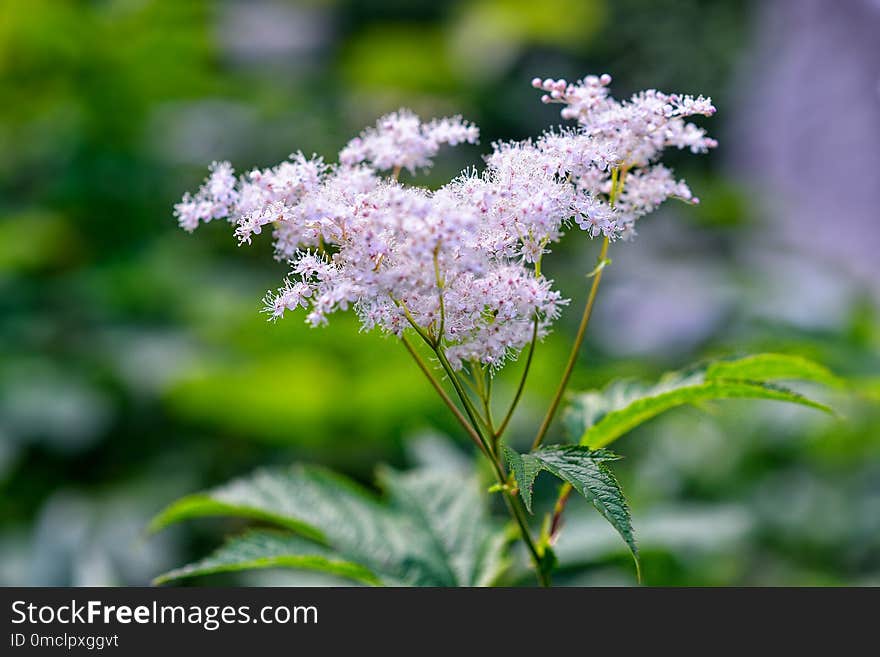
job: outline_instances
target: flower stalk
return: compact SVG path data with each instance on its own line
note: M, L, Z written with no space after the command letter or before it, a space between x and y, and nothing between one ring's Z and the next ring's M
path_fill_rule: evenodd
M558 532L570 488L564 488L538 542L531 536L527 512L515 481L502 460L502 440L521 401L539 340L546 336L568 302L541 271L544 255L570 231L601 239L601 247L578 329L552 399L532 442L533 452L543 446L570 382L594 307L611 240L634 237L636 221L670 197L697 203L686 183L657 161L667 146L702 154L717 144L685 117L714 114L710 99L646 90L620 102L609 94L610 75L588 76L576 82L535 78L532 86L545 92L541 102L562 104L562 118L577 121L577 128L549 130L535 140L494 142L483 172L466 171L435 191L400 182L431 165L441 146L478 142L479 129L459 116L424 122L408 109L384 116L341 149L336 164L298 153L272 168L255 169L237 178L229 162L214 163L203 186L174 207L180 226L190 232L203 223L227 217L239 242L249 244L259 233L271 231L277 259L292 266L281 287L265 296L264 311L274 321L302 307L311 327L325 325L333 313L354 309L364 330L377 329L398 338L453 416L491 465L509 513L518 528L542 584L550 585L548 549ZM493 413L493 376L525 349L526 359L511 401L497 425ZM440 377L408 338L410 328L427 345L442 373Z
M563 373L550 404L531 446L532 451L538 449L545 438L563 397L576 363L580 348L583 342L588 324L592 315L593 307L604 268L601 264L606 261L609 244L609 237L604 237L598 260L601 265L597 266L582 317Z

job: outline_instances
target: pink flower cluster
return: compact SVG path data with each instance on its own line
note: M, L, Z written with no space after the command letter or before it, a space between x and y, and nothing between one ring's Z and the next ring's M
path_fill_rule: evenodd
M411 174L420 168L428 168L442 144L457 145L463 143L476 143L480 132L473 124L463 121L461 117L445 118L425 124L411 111L403 109L379 119L375 127L366 129L359 137L352 140L339 154L339 163L348 166L368 161L376 170L407 169Z
M298 153L273 168L253 170L237 179L228 163L214 163L203 186L174 207L180 226L189 231L216 218L228 218L240 243L248 243L265 228L272 232L277 258L289 262L292 270L280 289L265 296L265 310L273 320L302 307L313 327L327 322L330 314L352 308L358 315L364 330L379 329L398 336L411 329L443 350L455 370L470 362L497 368L534 339L545 335L567 301L540 272L540 261L572 225L594 236L618 237L632 234L634 221L672 196L695 202L685 183L654 161L667 145L702 152L715 145L701 130L680 117L714 112L708 100L647 91L621 104L608 96L608 77L588 77L577 84L537 79L532 84L548 92L546 101L564 103L563 117L578 119L577 128L553 130L534 141L494 143L483 171L467 171L436 191L397 182L398 173L429 167L442 144L476 143L478 128L456 116L425 123L406 109L383 117L340 151L337 165Z
M600 76L587 76L574 84L563 80L533 78L531 86L546 92L541 98L543 103L562 103L561 118L577 121L579 127L575 133L605 156L606 167L573 172L572 179L580 188L594 195L621 196L615 205L616 225L622 237L630 237L635 234L634 225L638 218L651 212L666 199L674 198L691 203L698 203L685 182L674 180L672 172L656 162L666 148L686 149L695 154L702 154L717 146L717 142L706 135L705 130L683 119L694 115L711 116L717 111L708 98L666 93L651 89L634 94L629 100L619 101L611 97L608 88L612 78L607 74ZM617 190L612 189L612 174L627 177Z

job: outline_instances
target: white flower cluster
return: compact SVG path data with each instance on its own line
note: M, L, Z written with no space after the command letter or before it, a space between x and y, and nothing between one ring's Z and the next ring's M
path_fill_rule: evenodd
M561 112L563 119L577 120L579 127L577 134L605 158L606 167L572 171L572 178L578 187L594 195L620 195L615 205L616 225L623 237L633 237L635 220L651 212L666 199L673 197L694 204L699 202L684 181L676 181L671 171L656 161L667 147L690 150L694 154L704 153L718 145L703 129L683 119L694 115L712 116L716 111L709 98L664 93L654 90L641 91L625 101L616 101L607 90L612 78L606 74L601 76L588 76L576 83L569 83L563 80L533 78L531 86L546 92L541 99L543 103L559 103L565 105ZM625 184L619 181L617 190L612 189L612 174L615 170L617 176L626 176Z
M478 128L456 116L425 123L406 109L383 117L343 149L335 166L299 153L273 168L252 171L237 179L228 163L213 163L208 179L195 195L186 195L174 209L181 226L190 232L200 223L224 217L234 224L239 242L248 243L266 227L272 231L277 257L293 267L282 288L265 296L265 311L274 319L303 306L311 326L324 324L332 312L354 308L365 330L377 328L400 337L410 327L443 353L456 370L471 361L497 368L536 337L543 338L567 301L540 272L540 262L550 245L574 224L592 236L616 237L632 233L632 223L671 196L694 200L686 185L654 161L668 144L701 152L714 145L699 128L682 122L681 115L712 112L707 100L645 92L622 104L608 98L605 76L570 85L563 81L535 80L533 84L550 92L548 99L566 103L564 116L579 119L578 128L550 131L535 141L495 143L482 172L469 171L435 191L397 182L398 172L428 167L442 144L476 143ZM379 174L392 169L390 178Z
M234 211L238 198L238 194L235 189L236 181L232 167L228 162L214 162L210 168L210 174L205 183L196 195L185 194L181 202L175 205L175 214L178 218L181 227L190 233L197 228L200 222L208 223L213 219L226 217L232 220L234 216Z
M379 119L375 127L367 129L358 137L352 140L339 154L339 162L345 166L368 162L377 170L407 169L412 174L419 168L427 168L442 144L457 145L463 143L476 143L480 133L474 124L463 121L461 117L445 118L425 124L411 111L403 109Z

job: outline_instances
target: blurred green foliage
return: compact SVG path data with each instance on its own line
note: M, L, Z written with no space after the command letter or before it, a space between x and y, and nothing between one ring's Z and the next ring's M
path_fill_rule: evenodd
M227 225L211 224L195 240L176 229L170 208L183 192L197 185L211 159L230 159L238 168L275 163L294 150L331 154L378 114L405 104L424 114L461 113L481 126L484 140L525 137L559 121L556 109L539 104L527 81L536 75L573 78L609 70L619 95L650 86L713 95L721 109L713 133L736 102L735 65L748 47L749 5L741 2L598 0L419 2L175 2L171 0L7 0L0 13L0 582L31 584L143 583L162 570L205 552L229 526L208 523L147 540L140 534L148 518L173 498L274 462L319 461L369 483L378 461L401 465L418 458L424 434L434 431L462 438L398 345L379 336L358 334L355 322L338 317L327 329L309 330L294 318L274 325L257 315L260 296L285 273L265 243L237 250ZM784 351L813 357L854 382L856 393L842 398L846 421L841 423L775 407L734 403L709 414L687 409L651 423L619 445L626 458L619 469L643 544L645 579L650 584L776 584L877 583L880 572L880 414L877 409L880 336L877 307L868 299L820 328L769 319L758 310L765 281L743 256L755 226L773 219L756 210L751 193L723 175L715 155L683 171L704 201L698 208L670 207L678 241L670 246L656 230L657 251L700 278L707 265L736 294L706 329L665 348L627 351L600 333L590 338L573 381L577 388L600 386L617 375L644 378L704 356L753 351ZM560 551L570 584L631 582L630 566L620 545L587 517L573 520ZM578 313L570 312L540 351L513 434L524 439L557 375ZM549 268L577 307L594 247L569 239ZM479 160L480 147L445 154L424 181L434 184ZM620 247L608 275L610 293L638 242ZM611 298L599 301L597 321L614 326ZM650 328L678 311L670 297L668 312L639 320ZM517 376L510 372L497 385L509 392ZM538 488L536 506L555 492Z

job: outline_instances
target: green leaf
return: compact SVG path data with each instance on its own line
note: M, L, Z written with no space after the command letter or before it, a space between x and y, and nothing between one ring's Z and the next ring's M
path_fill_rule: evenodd
M755 381L765 381L798 380L814 382L837 388L844 386L844 382L823 365L800 356L772 353L763 353L749 356L734 360L724 360L711 363L706 370L706 379L743 379Z
M412 521L413 530L408 537L411 545L424 561L435 565L437 581L441 581L450 586L487 586L494 581L507 564L502 557L506 541L503 533L490 519L484 494L475 478L444 470L425 469L402 473L386 469L381 472L380 480L390 499L391 508L399 511Z
M589 501L616 530L629 548L639 571L638 549L635 541L630 512L624 496L616 478L605 462L620 458L607 450L592 450L586 446L572 445L555 445L542 448L531 455L541 462L541 467L569 484Z
M369 585L378 585L382 583L370 570L358 564L341 559L331 551L290 533L268 530L254 530L232 539L207 558L163 574L154 580L155 585L185 578L216 573L280 567L309 570L327 573Z
M820 366L804 359L774 354L763 354L732 361L718 362L688 371L668 373L652 386L629 382L615 382L602 391L587 392L576 396L566 413L565 422L569 431L580 436L580 443L595 449L606 446L629 431L665 411L679 406L715 400L740 398L773 400L794 403L826 412L832 412L828 406L779 385L760 380L732 377L762 374L771 379L799 377L817 381L831 381L834 377Z
M296 466L291 468L259 471L254 475L204 493L187 497L173 504L155 518L152 524L154 530L185 519L223 515L259 520L296 532L298 540L310 542L310 550L299 550L299 559L323 557L335 564L356 564L385 584L416 586L477 586L487 584L497 576L503 566L504 535L492 526L475 480L454 472L421 470L408 475L385 474L384 480L389 490L390 504L383 504L378 498L350 481L319 468ZM266 555L249 553L258 565L262 558L275 559L280 555L271 551ZM288 562L293 556L283 555Z
M530 454L521 455L504 444L503 449L504 457L515 478L521 496L528 512L532 514L532 508L531 506L534 481L541 469L540 461Z
M154 533L170 525L188 519L219 516L244 518L263 521L294 530L305 536L309 536L320 542L324 542L324 537L318 529L292 517L288 517L275 510L268 510L268 505L263 505L257 500L246 500L243 496L235 502L222 499L229 491L224 488L218 488L210 493L189 495L176 501L167 507L152 519L149 530Z
M606 463L621 458L614 453L604 449L593 450L586 446L574 445L551 445L528 454L521 455L504 445L504 455L517 480L527 507L531 513L531 488L540 470L546 470L573 487L590 502L620 535L631 551L640 577L640 567L629 509L618 482ZM527 483L528 497L525 492Z
M184 519L213 516L230 516L259 520L292 530L304 537L330 547L344 559L360 564L381 577L386 583L397 584L421 581L422 572L405 564L405 520L394 516L372 495L349 480L317 467L295 466L270 470L262 470L249 477L237 480L208 492L187 497L173 504L155 518L151 526L155 530Z
M214 516L233 516L265 521L294 531L318 542L348 544L368 538L370 528L383 522L387 514L375 497L349 480L317 467L295 466L287 469L261 470L247 478L236 480L205 493L185 497L169 506L152 521L150 528L154 531L184 519Z

